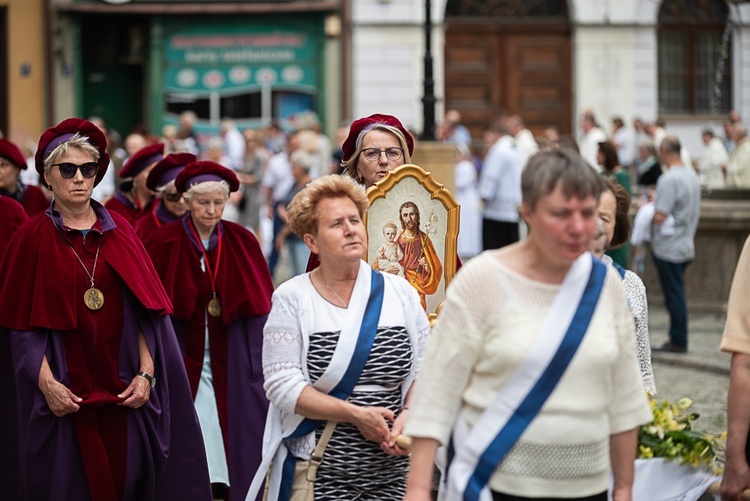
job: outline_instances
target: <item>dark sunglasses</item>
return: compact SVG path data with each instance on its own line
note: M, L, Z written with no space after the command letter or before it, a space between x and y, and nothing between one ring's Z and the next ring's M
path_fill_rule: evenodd
M69 179L74 177L78 169L80 169L81 173L84 178L91 178L95 177L98 171L98 162L89 162L79 165L65 161L64 163L52 164L52 166L58 166L62 178Z
M178 202L183 196L183 194L178 192L172 193L165 193L167 192L163 193L163 198L168 201L173 202Z

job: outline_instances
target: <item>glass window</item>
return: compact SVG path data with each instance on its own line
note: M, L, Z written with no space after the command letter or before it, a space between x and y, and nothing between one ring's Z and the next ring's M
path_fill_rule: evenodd
M191 111L195 112L198 118L206 120L210 119L210 102L208 97L200 97L193 94L183 93L169 93L165 96L166 104L166 109L168 113L178 115L184 111Z
M723 0L664 0L659 15L658 48L658 92L660 113L695 114L712 114L729 112L731 104L731 59L730 55L732 26L728 21L728 10Z
M448 0L446 7L446 17L459 17L463 16L476 17L515 18L567 18L567 4L565 0Z
M237 119L260 118L262 114L261 107L261 94L258 90L257 92L248 93L232 96L222 96L220 100L220 116Z

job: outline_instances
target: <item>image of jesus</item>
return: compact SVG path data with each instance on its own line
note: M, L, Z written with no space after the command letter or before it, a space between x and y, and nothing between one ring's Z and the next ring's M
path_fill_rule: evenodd
M437 293L443 272L443 268L437 253L429 236L420 230L420 210L414 202L406 201L399 209L399 214L402 230L398 237L397 242L403 251L403 258L399 261L403 268L405 277L419 293L423 308L426 310L426 296Z

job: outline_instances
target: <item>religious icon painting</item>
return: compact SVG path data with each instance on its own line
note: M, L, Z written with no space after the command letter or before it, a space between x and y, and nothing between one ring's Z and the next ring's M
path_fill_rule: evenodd
M423 306L431 319L436 317L438 309L445 299L445 291L456 272L457 239L459 228L459 206L450 192L427 172L417 165L408 164L397 168L366 191L371 205L365 222L368 235L367 261L374 269L398 275L406 279L418 292Z

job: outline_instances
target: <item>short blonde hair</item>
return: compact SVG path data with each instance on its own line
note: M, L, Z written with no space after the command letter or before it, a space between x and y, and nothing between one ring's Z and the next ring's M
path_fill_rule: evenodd
M301 238L306 234L317 235L319 219L316 209L321 200L335 198L349 198L356 206L360 217L363 218L369 206L369 201L361 187L351 178L336 174L332 174L317 178L300 191L292 200L288 207L288 223L292 231Z
M404 135L397 127L381 123L377 123L366 127L357 138L355 145L355 151L348 160L341 163L345 170L346 174L360 182L357 176L357 168L362 148L363 139L368 133L374 130L379 130L393 134L397 138L400 147L403 151L404 164L411 163L411 159L408 144Z
M88 136L83 136L76 132L69 140L63 142L53 149L44 161L44 172L48 173L53 165L61 158L67 154L71 149L75 149L91 155L94 162L98 162L100 155L100 151L93 145L89 141Z
M196 184L189 188L183 195L185 201L190 201L197 195L212 194L210 193L220 192L226 202L229 198L230 188L228 182L221 180L223 181L208 181Z

